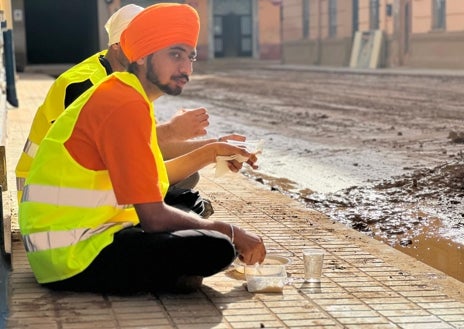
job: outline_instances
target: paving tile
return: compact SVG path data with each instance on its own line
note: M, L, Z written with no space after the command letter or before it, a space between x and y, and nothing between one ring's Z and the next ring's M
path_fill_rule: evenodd
M339 320L343 318L348 318L352 317L359 318L366 318L370 317L371 318L378 317L379 315L380 314L373 310L343 310L339 311L329 311L328 313L335 318ZM380 321L383 322L385 321Z
M122 328L116 322L102 321L98 321L86 322L83 321L79 322L70 322L72 323L65 322L61 322L60 324L60 328L67 329L86 329L105 328L103 329L109 328L107 329L113 328L118 329Z
M213 329L229 329L231 328L230 324L226 323L218 323L220 324L213 323L210 323L206 324L190 324L182 325L182 324L177 326L178 329L206 329L204 328ZM143 327L144 329L146 328L144 327Z
M431 314L443 316L448 315L456 315L461 316L461 317L464 321L464 308L462 307L458 308L450 307L449 308L435 309L429 308L427 309Z
M313 328L317 329L322 328L343 328L343 326L335 321L331 319L294 319L296 320L291 320L285 321L285 325L290 328Z
M398 315L394 315L388 316L388 318L396 323L401 324L405 324L410 323L415 324L419 323L428 324L441 323L442 321L437 317L433 315L425 314L426 315L414 314Z
M426 328L435 329L450 329L457 328L453 326L453 325L442 322L435 322L431 323L425 323L427 324L421 323L404 323L400 324L400 327L404 329L422 329Z
M423 299L417 303L420 306L429 309L434 310L432 309L450 308L454 308L459 309L464 312L464 303L452 300L453 299L445 299L440 300L442 301L438 301Z
M401 296L397 296L399 297L380 297L367 298L363 300L366 304L371 306L372 307L380 307L393 304L393 305L402 304L406 304L411 303L409 300Z
M280 321L276 320L261 319L253 320L250 321L246 319L241 320L243 321L235 321L229 322L232 328L241 328L245 329L254 328L281 328L286 327Z
M33 319L30 319L26 321L13 320L9 319L8 320L6 324L8 328L23 329L28 329L32 328L37 329L61 329L62 327L61 325L53 321L49 320L45 322L41 322L33 321Z
M459 329L463 329L464 327L464 321L461 317L461 319L454 321L450 321L449 324L451 325L455 328Z
M396 325L391 323L387 323L383 324L348 324L344 325L345 329L389 329L400 328Z
M373 325L384 324L388 324L391 322L387 319L380 316L376 316L368 317L370 316L362 317L353 317L351 316L347 317L343 317L339 316L341 317L336 317L339 322L346 326L347 325Z
M405 310L420 310L421 308L417 305L411 302L407 303L387 303L383 304L383 303L370 304L369 306L373 309L380 312L384 311Z

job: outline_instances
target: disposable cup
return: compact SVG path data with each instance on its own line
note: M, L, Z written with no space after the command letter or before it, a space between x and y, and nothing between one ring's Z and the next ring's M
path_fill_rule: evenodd
M304 278L306 282L320 282L322 273L324 255L324 251L320 249L303 249L304 269Z

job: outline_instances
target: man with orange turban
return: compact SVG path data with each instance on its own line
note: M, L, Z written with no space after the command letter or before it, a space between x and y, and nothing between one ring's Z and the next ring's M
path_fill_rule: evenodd
M189 80L195 58L199 27L199 16L193 8L184 4L162 3L148 7L135 17L121 36L121 46L130 63L128 72L114 73L79 97L56 121L40 145L25 186L19 209L20 230L31 267L38 282L51 289L116 293L154 292L159 291L186 292L200 288L203 277L210 276L228 267L237 256L248 265L264 261L266 250L262 240L258 235L228 223L205 220L194 214L181 211L166 204L163 200L169 185L177 182L215 161L219 156L230 156L229 170L237 172L245 161L253 167L257 157L244 149L228 143L218 142L208 144L179 157L164 161L157 141L153 101L165 94L178 95Z
M108 20L105 25L108 36L108 49L97 53L77 64L61 74L53 83L44 101L35 114L29 133L16 167L16 179L18 195L18 201L20 201L25 180L29 172L31 164L36 153L38 146L57 117L79 96L99 81L114 72L123 71L127 69L128 62L120 46L120 36L131 20L145 8L132 4L128 4L117 10ZM179 156L205 144L215 141L217 139L203 139L189 140L189 139L205 135L209 116L205 108L179 110L168 122L157 123L158 143L165 159ZM170 187L166 198L166 202L179 208L195 212L206 218L214 212L209 200L201 198L197 191L192 190L198 182L200 176L196 173L186 179ZM236 139L244 136L231 135L220 138L225 139Z

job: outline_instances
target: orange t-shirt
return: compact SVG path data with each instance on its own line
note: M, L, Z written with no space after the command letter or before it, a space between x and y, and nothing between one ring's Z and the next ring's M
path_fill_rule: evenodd
M119 204L134 204L150 202L161 202L163 198L158 182L157 164L151 148L151 132L154 127L149 113L150 107L142 96L133 88L123 83L116 78L110 78L99 86L82 109L80 113L71 136L65 143L65 147L75 160L87 169L96 170L108 170L115 194Z

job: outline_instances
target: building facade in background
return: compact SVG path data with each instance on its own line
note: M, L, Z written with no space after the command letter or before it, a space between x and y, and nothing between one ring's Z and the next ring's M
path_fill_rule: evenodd
M76 63L96 52L107 47L107 38L104 25L109 16L122 6L131 3L145 7L160 2L187 3L196 8L200 16L201 26L198 48L198 58L202 60L225 57L250 57L260 59L272 59L276 60L281 58L280 13L280 6L273 0L188 0L184 1L112 0L11 0L15 37L17 65L19 72L29 65L52 64L71 64Z
M362 34L361 41L363 46L371 32L376 31L381 35L379 67L464 68L464 0L195 0L175 1L131 0L11 0L11 13L14 34L16 65L19 71L28 65L43 64L73 64L106 47L107 37L103 27L109 16L121 6L132 3L145 7L158 2L188 3L198 10L201 21L198 55L199 60L222 58L245 57L267 60L279 60L283 63L329 66L350 66L357 32Z
M282 4L282 62L313 65L349 66L355 33L378 30L382 35L382 57L381 66L390 67L403 66L421 68L464 68L464 0L284 0Z

